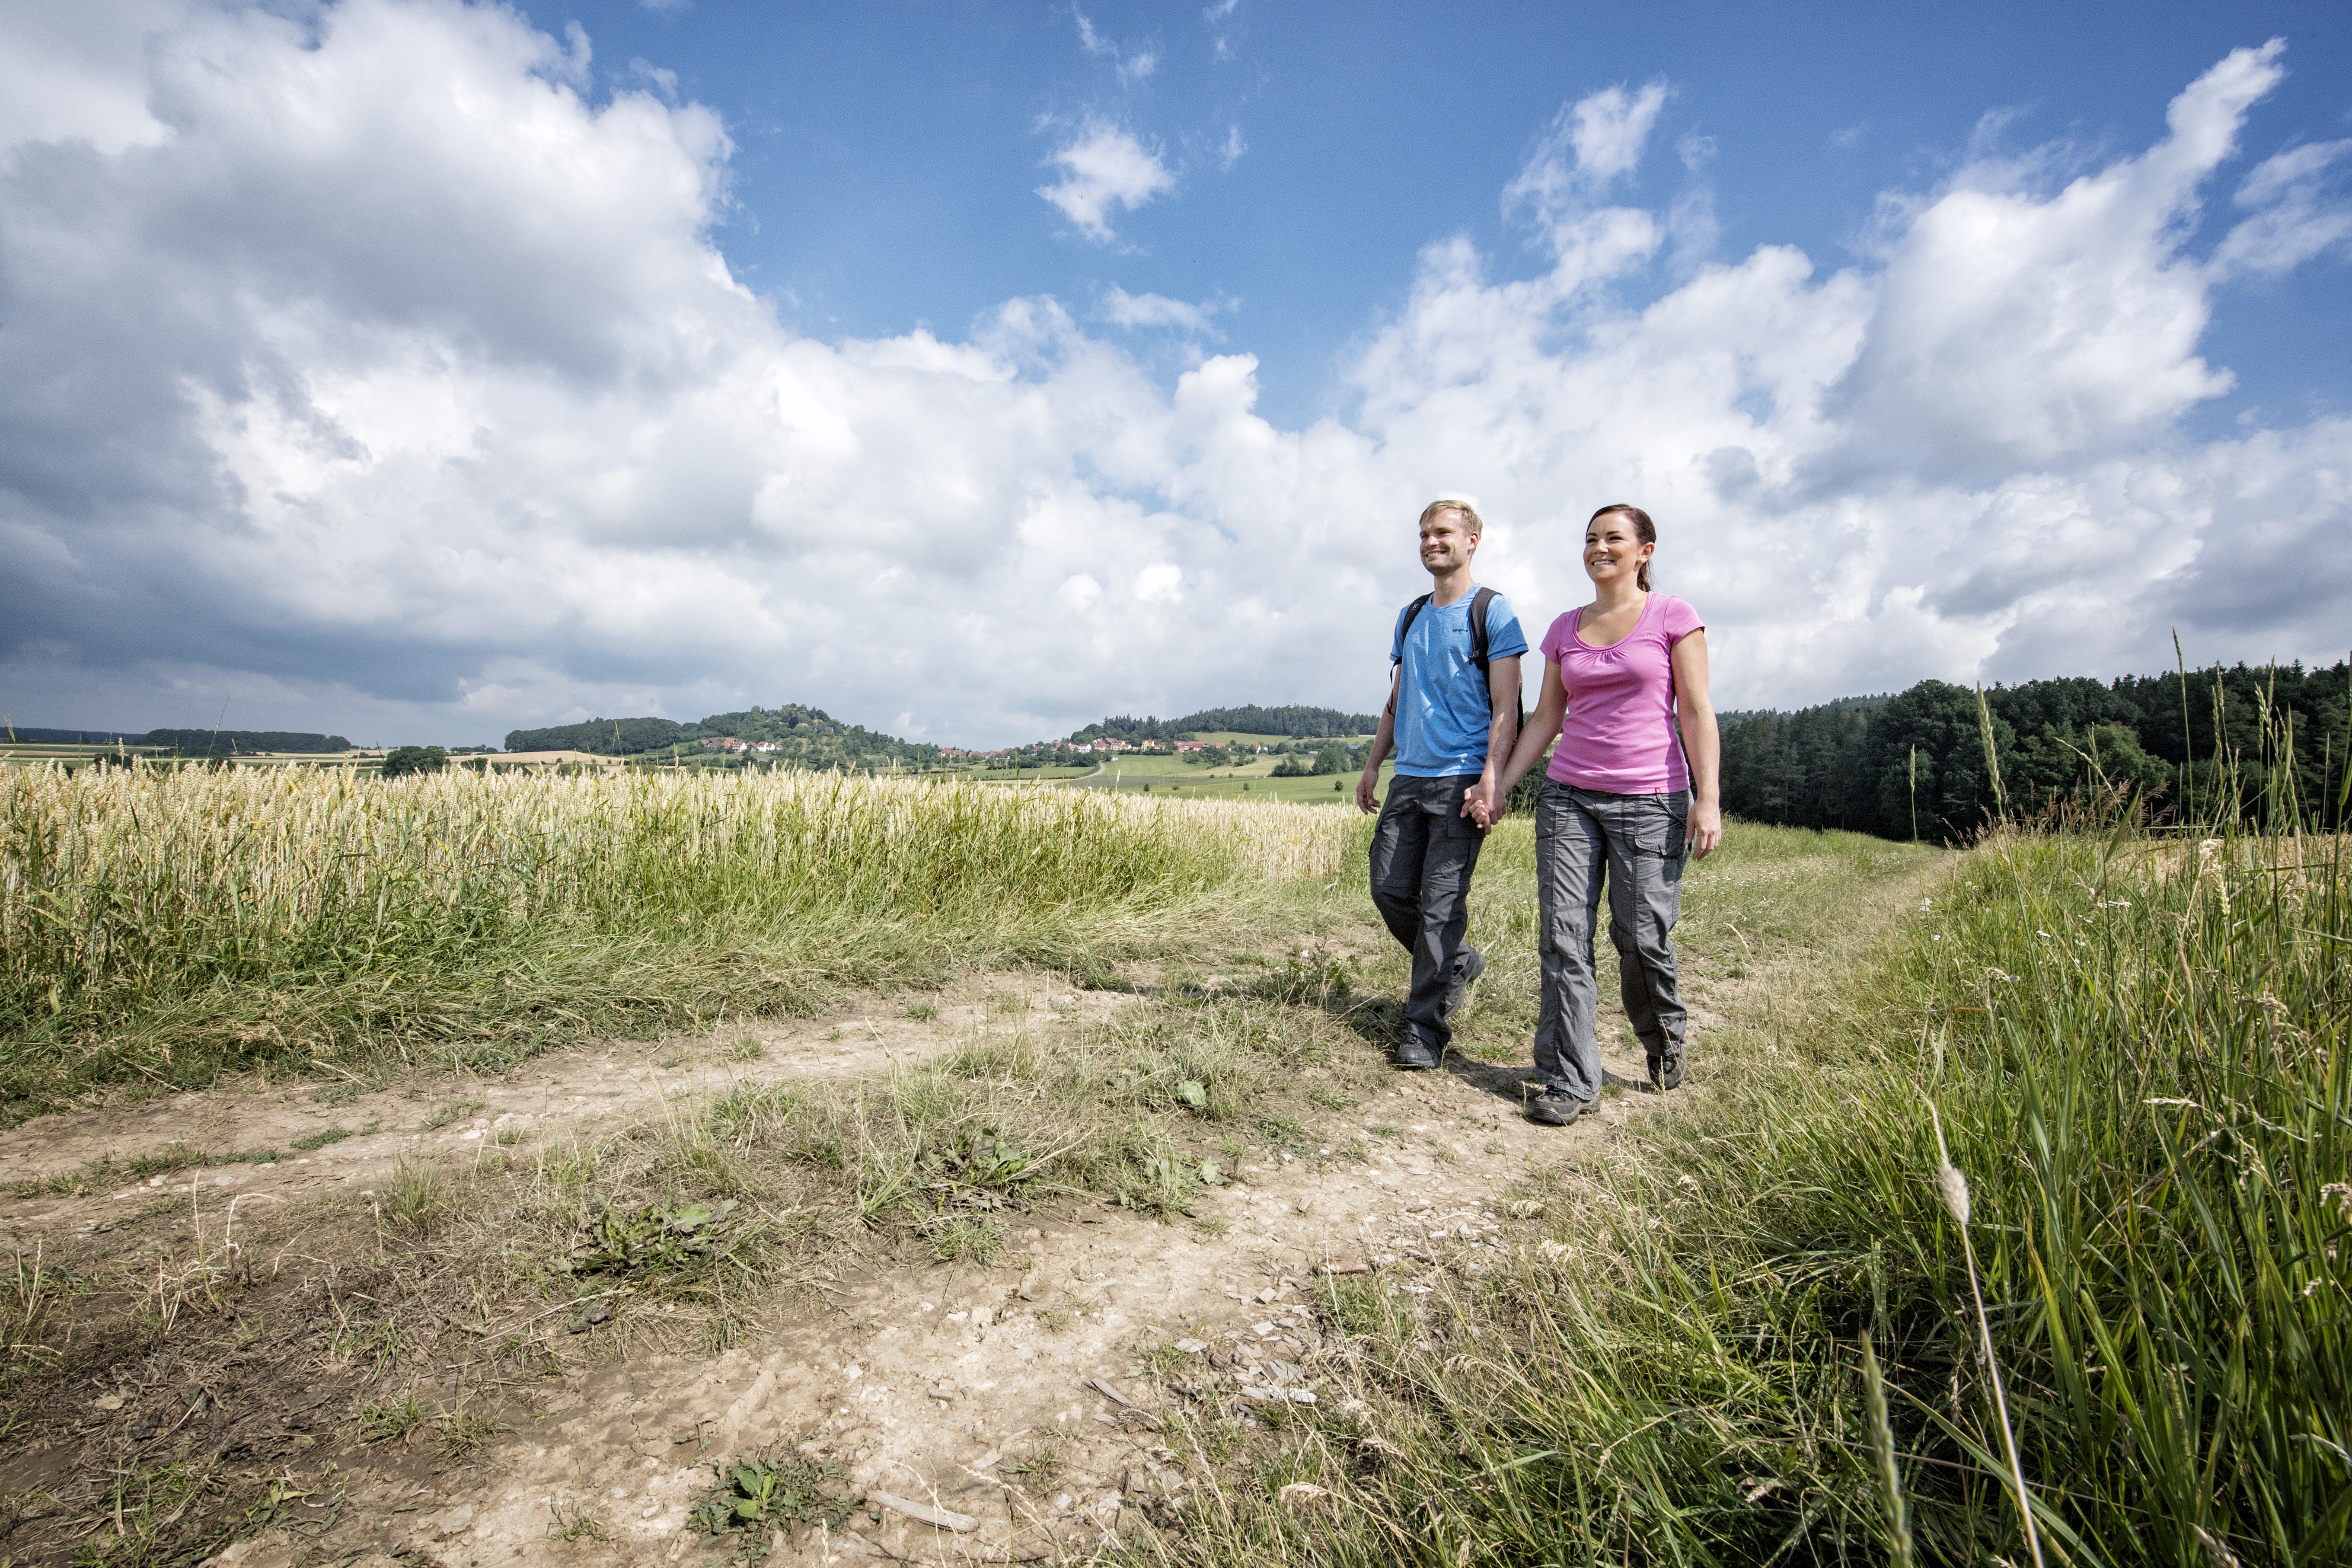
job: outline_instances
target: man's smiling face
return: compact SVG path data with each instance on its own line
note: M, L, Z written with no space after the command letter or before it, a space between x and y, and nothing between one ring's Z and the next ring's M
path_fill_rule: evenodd
M1470 529L1468 520L1459 510L1446 510L1433 514L1420 525L1420 549L1423 566L1434 575L1465 567L1469 563L1480 536Z

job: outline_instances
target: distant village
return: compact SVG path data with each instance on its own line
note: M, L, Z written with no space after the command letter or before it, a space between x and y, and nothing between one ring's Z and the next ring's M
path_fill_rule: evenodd
M1116 737L1098 737L1091 741L1046 743L979 751L945 745L936 749L942 759L984 762L990 759L1033 755L1042 751L1085 754L1102 753L1174 754L1222 751L1235 753L1260 754L1286 748L1259 744L1220 745L1214 742L1186 740L1171 741L1141 740L1132 743ZM701 749L725 753L759 755L788 749L783 742L772 741L749 741L730 735L701 739L698 743Z

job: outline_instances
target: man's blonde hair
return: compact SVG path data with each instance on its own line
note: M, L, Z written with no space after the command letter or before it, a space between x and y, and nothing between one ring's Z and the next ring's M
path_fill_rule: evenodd
M1425 507L1420 517L1417 527L1424 526L1438 513L1447 510L1460 511L1466 520L1469 531L1475 535L1483 535L1483 521L1474 507L1467 500L1447 498L1434 500Z

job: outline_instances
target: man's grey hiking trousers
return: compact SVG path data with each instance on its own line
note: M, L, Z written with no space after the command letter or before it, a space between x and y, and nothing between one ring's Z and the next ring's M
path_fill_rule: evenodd
M1370 894L1391 932L1412 954L1412 977L1404 1020L1405 1036L1439 1056L1450 1042L1451 1033L1443 1007L1467 923L1466 895L1485 836L1473 819L1460 815L1464 797L1479 774L1438 777L1392 776L1376 827L1370 860Z
M1537 860L1542 992L1533 1051L1535 1066L1545 1084L1587 1104L1598 1098L1604 1079L1598 1047L1594 936L1604 883L1609 901L1611 939L1619 954L1621 999L1633 1031L1652 1058L1682 1049L1686 1026L1669 934L1677 921L1686 851L1687 792L1628 796L1587 790L1546 779L1537 805Z

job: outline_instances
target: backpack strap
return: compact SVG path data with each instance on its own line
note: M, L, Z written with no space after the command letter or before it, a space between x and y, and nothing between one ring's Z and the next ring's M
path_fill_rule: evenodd
M1472 649L1471 655L1472 662L1483 676L1487 672L1489 662L1488 611L1491 602L1499 595L1497 591L1490 587L1481 586L1475 590L1469 616Z
M1487 676L1489 666L1488 611L1491 602L1500 595L1497 590L1483 586L1476 589L1470 613L1470 626L1472 639L1472 661L1483 677ZM1517 704L1517 727L1524 728L1527 716L1523 701Z
M1434 594L1426 593L1412 600L1403 610L1396 634L1401 651L1396 662L1402 663L1402 645L1419 614L1431 603Z

